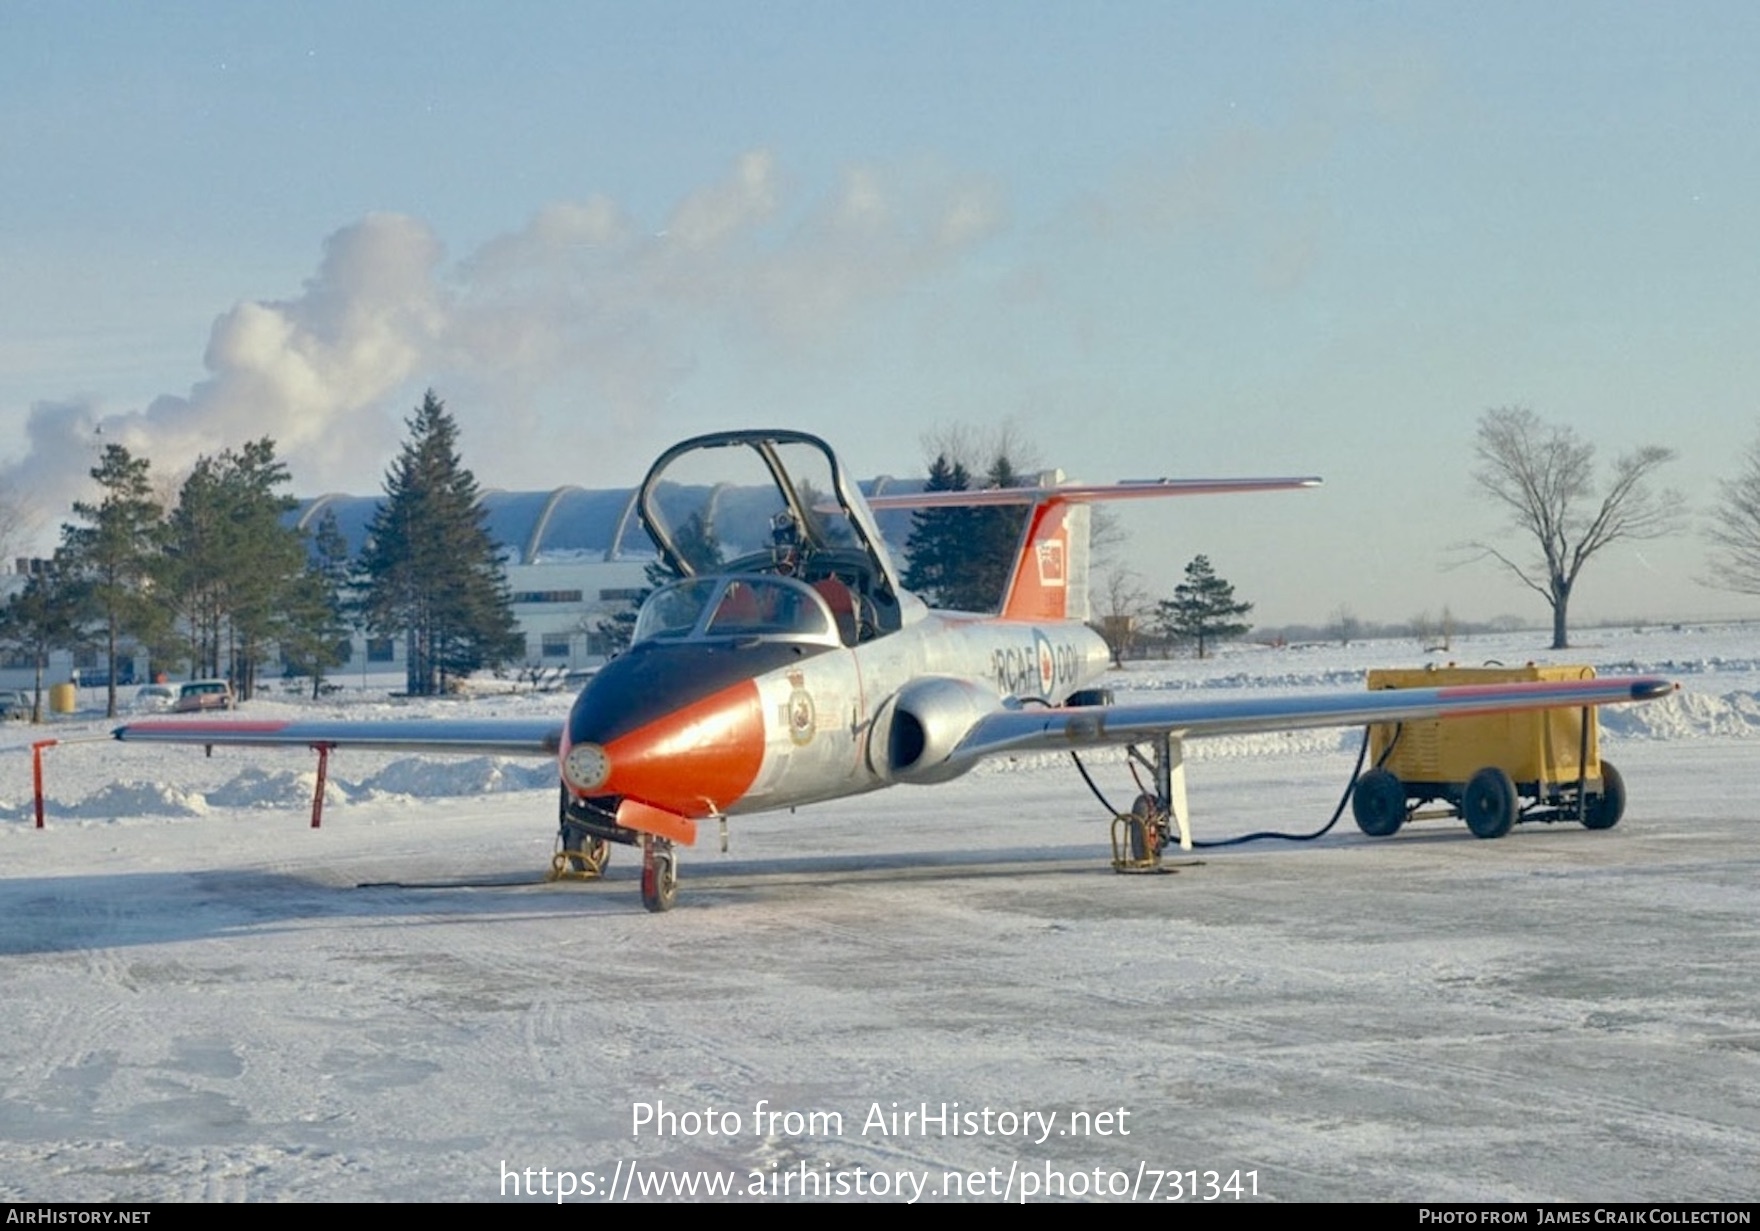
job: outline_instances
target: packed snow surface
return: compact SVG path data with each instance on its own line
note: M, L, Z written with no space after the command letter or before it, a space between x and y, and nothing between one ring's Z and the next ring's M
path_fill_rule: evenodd
M1365 667L1564 661L1679 680L1674 698L1603 711L1603 754L1623 771L1631 804L1615 830L1531 824L1490 842L1443 818L1370 840L1346 817L1321 839L1204 849L1167 876L1115 876L1106 813L1060 756L994 762L962 780L732 821L727 854L712 827L685 857L679 909L663 916L641 910L633 850L619 848L603 883L545 883L555 832L555 767L499 758L332 754L322 830L308 828L316 765L310 753L117 745L93 716L0 730L0 983L7 1012L5 1100L0 1103L0 1200L541 1199L678 1194L908 1200L1212 1196L1222 1200L1755 1200L1760 1142L1760 889L1753 850L1760 782L1760 628L1731 626L1585 631L1579 649L1550 655L1538 633L1458 640L1443 656L1409 643L1227 648L1217 659L1138 663L1109 681L1124 700L1178 689L1213 697L1360 689ZM1361 733L1317 731L1192 742L1190 797L1199 840L1321 829L1349 780ZM545 693L404 705L358 689L316 705L287 695L251 702L247 717L564 716L569 697ZM1126 762L1095 757L1095 779L1117 807L1135 794ZM44 736L48 827L34 829L29 745Z

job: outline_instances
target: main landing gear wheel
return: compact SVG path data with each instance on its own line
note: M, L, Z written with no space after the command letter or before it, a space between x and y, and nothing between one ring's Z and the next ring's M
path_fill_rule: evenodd
M1395 834L1405 821L1407 813L1405 788L1396 775L1384 769L1372 768L1360 776L1353 790L1352 801L1353 814L1361 832L1372 837L1385 837Z
M1517 819L1519 802L1514 784L1507 772L1498 767L1487 767L1476 772L1466 785L1460 806L1461 813L1473 835L1487 840L1506 835Z
M1602 779L1602 789L1599 795L1592 796L1586 801L1581 823L1587 828L1595 830L1609 829L1615 826L1622 817L1626 802L1626 793L1622 777L1612 764L1604 760L1600 764Z
M1169 840L1165 816L1153 795L1143 794L1137 797L1130 812L1117 816L1114 821L1112 838L1114 870L1121 873L1150 873L1168 871L1161 863L1161 852Z
M677 865L673 845L669 840L647 835L643 841L643 863L641 885L643 906L649 911L657 913L671 910L677 900Z
M1160 846L1158 828L1157 806L1153 798L1144 793L1134 800L1128 830L1128 843L1132 861L1153 861L1158 857Z

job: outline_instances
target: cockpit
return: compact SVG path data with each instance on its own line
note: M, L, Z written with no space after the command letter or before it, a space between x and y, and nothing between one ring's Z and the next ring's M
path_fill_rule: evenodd
M653 640L777 639L822 642L832 646L844 641L836 617L820 591L787 577L749 574L689 579L663 588L651 596L641 610L632 639L635 644Z
M849 646L899 628L902 618L896 574L871 514L825 442L801 432L744 431L695 438L672 448L653 465L639 493L638 511L666 566L680 581L653 594L639 616L634 640L736 636L826 638Z

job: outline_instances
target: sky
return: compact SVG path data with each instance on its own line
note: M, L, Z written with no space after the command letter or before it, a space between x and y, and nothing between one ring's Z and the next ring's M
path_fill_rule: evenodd
M1577 620L1666 620L1755 613L1760 601L1710 587L1704 516L1760 432L1760 10L1749 4L1003 3L124 4L5 1L0 23L0 495L35 509L37 545L51 545L102 444L120 439L172 482L198 455L273 436L301 494L374 492L426 387L458 416L465 459L485 487L632 486L661 448L686 435L728 427L789 426L825 435L859 476L923 474L931 442L952 430L1007 431L1045 464L1086 480L1315 473L1320 490L1131 507L1127 564L1163 596L1201 552L1265 623L1360 618L1547 616L1541 599L1461 546L1476 540L1530 554L1473 482L1475 424L1487 409L1520 405L1593 441L1601 462L1650 444L1679 453L1659 475L1683 514L1675 538L1612 546L1585 569L1572 610Z

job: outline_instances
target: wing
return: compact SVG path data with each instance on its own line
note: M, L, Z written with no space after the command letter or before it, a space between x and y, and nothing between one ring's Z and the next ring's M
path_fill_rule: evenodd
M1054 499L1070 504L1177 496L1250 493L1316 487L1323 481L1315 476L1292 477L1140 480L1111 484L1067 484L1058 486L973 489L871 495L864 498L870 509L885 510L1031 504Z
M1571 708L1656 699L1673 693L1675 684L1656 677L1629 677L1559 682L1531 682L1337 693L1295 697L1157 702L1117 706L1006 710L987 715L976 723L948 758L950 767L997 754L1131 744L1168 734L1181 738L1241 733L1347 726L1555 708Z
M113 729L113 738L126 742L240 746L287 746L345 748L391 751L555 757L565 725L558 718L528 719L419 719L376 721L231 721L162 719L132 723Z

